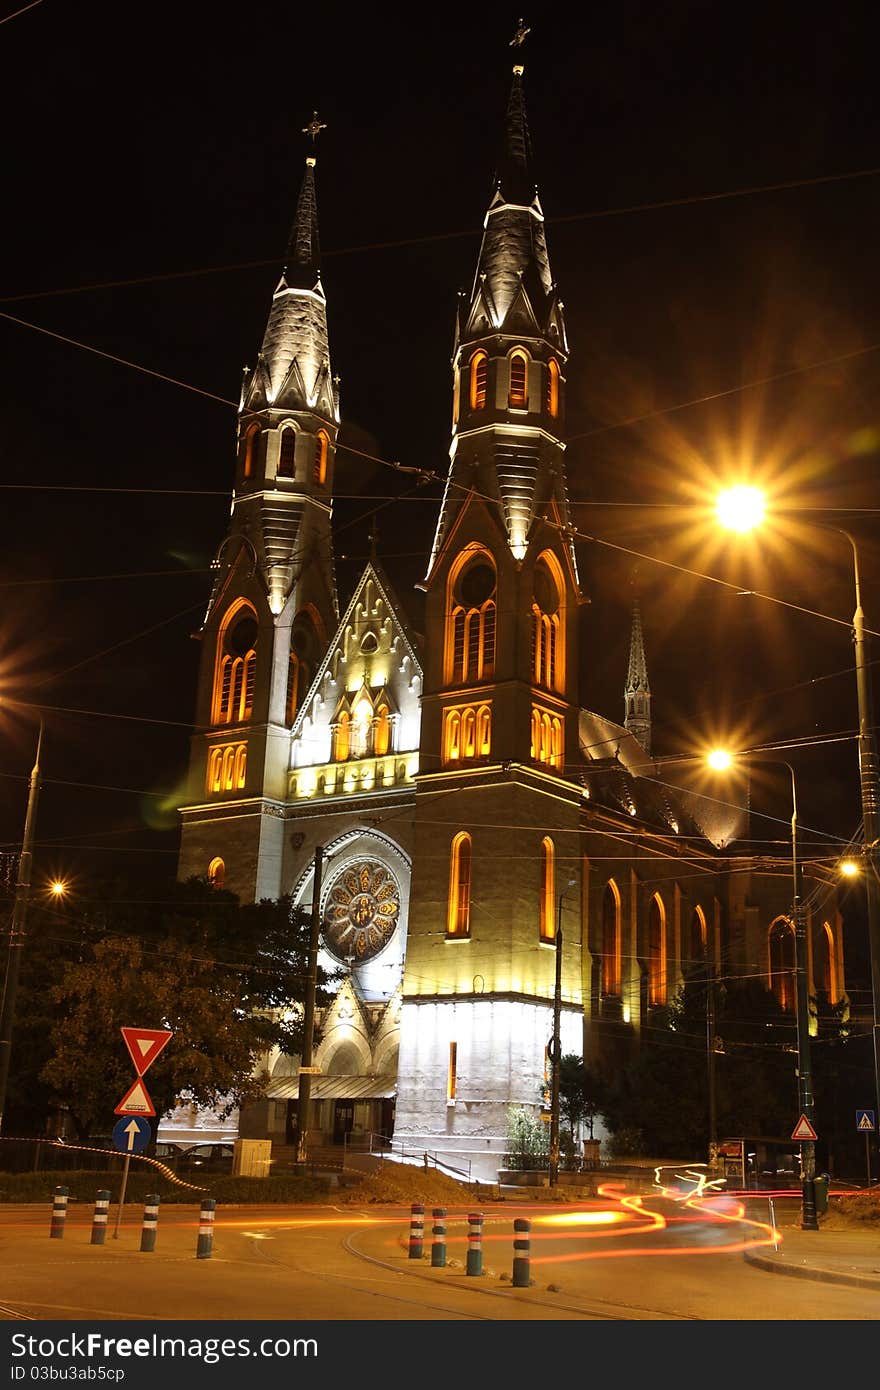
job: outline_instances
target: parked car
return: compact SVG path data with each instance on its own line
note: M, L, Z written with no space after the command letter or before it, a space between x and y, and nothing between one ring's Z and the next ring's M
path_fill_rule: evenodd
M175 1165L175 1172L182 1173L206 1172L211 1173L232 1173L234 1149L233 1143L214 1142L194 1144L185 1148Z

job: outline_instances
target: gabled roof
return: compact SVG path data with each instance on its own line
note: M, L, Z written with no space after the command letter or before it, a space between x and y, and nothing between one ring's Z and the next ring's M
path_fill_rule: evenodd
M346 609L329 644L312 683L301 705L290 733L294 739L301 733L303 724L310 712L313 701L319 693L326 673L335 654L341 647L346 629L351 621L355 608L367 585L371 581L375 584L386 606L396 623L398 633L404 645L405 653L410 659L417 674L422 677L423 669L413 640L410 635L404 613L387 579L381 571L376 561L367 562Z

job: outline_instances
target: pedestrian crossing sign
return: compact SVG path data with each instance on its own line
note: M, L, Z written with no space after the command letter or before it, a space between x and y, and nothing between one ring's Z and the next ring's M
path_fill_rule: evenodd
M873 1132L876 1130L875 1117L875 1112L872 1110L856 1110L856 1127L857 1131L868 1132Z

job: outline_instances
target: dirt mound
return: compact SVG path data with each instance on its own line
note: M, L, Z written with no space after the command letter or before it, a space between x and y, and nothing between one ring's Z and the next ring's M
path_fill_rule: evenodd
M830 1227L880 1227L880 1190L869 1191L830 1197L827 1214L821 1218L821 1224Z
M351 1204L380 1203L399 1205L422 1203L428 1208L432 1206L469 1204L474 1200L475 1187L462 1184L436 1170L385 1160L378 1171L339 1194L337 1202ZM484 1200L491 1190L485 1185L483 1190Z

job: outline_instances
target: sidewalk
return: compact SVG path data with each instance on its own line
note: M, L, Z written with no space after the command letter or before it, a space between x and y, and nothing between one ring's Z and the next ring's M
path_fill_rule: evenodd
M880 1230L863 1230L824 1229L813 1233L790 1225L780 1231L782 1238L778 1252L769 1247L743 1252L746 1261L763 1269L791 1276L865 1288L874 1288L880 1293Z

